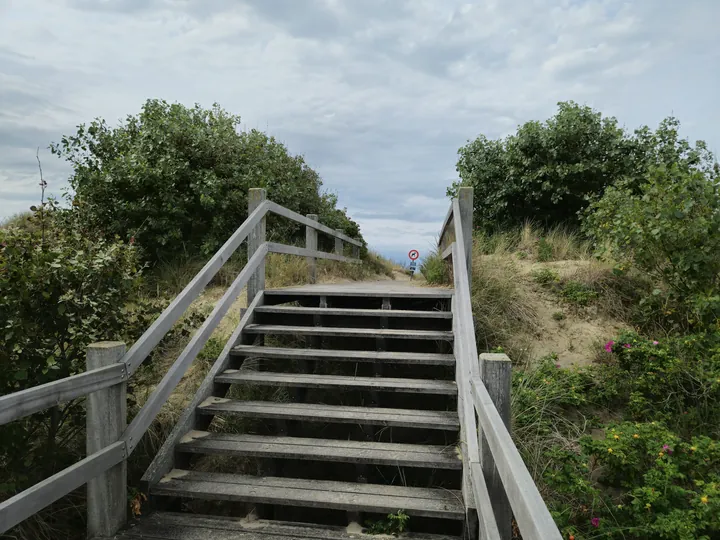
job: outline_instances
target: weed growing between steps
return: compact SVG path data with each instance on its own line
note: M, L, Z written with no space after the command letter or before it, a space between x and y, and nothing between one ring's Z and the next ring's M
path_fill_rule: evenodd
M366 534L375 535L390 535L397 536L408 529L410 518L403 510L399 510L395 513L390 513L385 520L371 521L368 522L363 532Z

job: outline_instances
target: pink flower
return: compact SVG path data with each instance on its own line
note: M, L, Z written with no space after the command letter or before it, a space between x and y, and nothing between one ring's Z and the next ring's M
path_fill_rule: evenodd
M658 344L659 346L659 341L654 340L652 343L652 344L657 346Z
M623 347L629 349L632 347L631 344L624 344Z
M598 528L600 523L600 519L599 517L595 517L591 519L591 523L594 527Z
M604 349L608 352L612 352L612 347L614 346L615 342L613 341L609 341L605 344Z
M673 451L670 448L666 443L664 446L663 444L663 450L669 454L672 454Z
M560 368L562 366L558 363L556 363L555 366L556 368Z

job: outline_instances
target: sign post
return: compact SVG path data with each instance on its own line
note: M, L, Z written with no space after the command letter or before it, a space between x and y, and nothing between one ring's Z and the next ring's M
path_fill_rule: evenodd
M410 277L412 281L412 279L416 270L417 264L417 262L416 262L419 257L419 253L417 250L413 249L408 253L408 257L409 257L411 261L409 267L411 273Z

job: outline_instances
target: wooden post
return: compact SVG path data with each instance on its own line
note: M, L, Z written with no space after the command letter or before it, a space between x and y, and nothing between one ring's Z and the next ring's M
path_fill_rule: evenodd
M259 291L265 290L265 261L263 261L248 281L247 290L247 306L251 303ZM259 224L248 234L248 261L266 240L266 220L264 216ZM262 188L250 188L248 196L248 215L250 215L262 202L266 200L266 190Z
M481 378L494 404L508 431L510 433L511 421L511 361L507 355L495 353L481 353L479 357ZM512 536L512 511L504 488L485 437L481 436L480 454L483 473L486 481L490 498L493 502L493 510L502 540L510 540Z
M343 256L343 241L340 237L335 237L335 254ZM341 233L343 232L342 229L336 229L336 232Z
M460 210L462 227L463 227L464 246L467 259L465 262L467 267L468 281L472 291L472 243L473 221L473 187L460 187L458 194L458 201ZM454 261L454 264L458 264L460 261Z
M306 226L306 249L317 251L318 247L318 235L317 230L309 226ZM308 271L308 277L309 283L313 284L316 283L317 277L317 259L314 257L307 257ZM307 214L307 218L317 222L318 216L315 214Z
M352 254L353 258L358 259L359 259L360 255L360 247L354 244L352 246Z
M100 537L113 537L127 521L127 461L123 461L87 482L87 532L89 538ZM90 455L119 440L127 425L126 396L126 382L122 382L114 386L88 394L86 405L86 452ZM126 347L123 342L98 342L90 345L87 350L87 370L97 369L117 363L125 355Z

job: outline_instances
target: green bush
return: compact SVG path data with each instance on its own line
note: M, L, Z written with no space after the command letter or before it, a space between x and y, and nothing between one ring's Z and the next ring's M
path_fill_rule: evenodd
M612 256L622 266L633 265L656 280L661 285L652 294L663 299L661 303L679 303L688 314L688 324L715 324L720 318L720 191L715 173L687 169L679 165L653 168L648 177L637 189L627 183L622 183L607 190L604 196L589 208L585 218L584 229L594 240L599 254ZM643 303L656 304L658 299L646 298ZM667 307L668 315L672 315L672 308Z
M678 164L685 170L712 171L715 159L701 140L694 147L678 136L679 121L671 117L663 120L654 132L645 126L628 135L613 117L606 117L589 107L570 102L560 102L556 115L544 122L530 121L520 126L515 134L499 140L491 140L482 135L458 150L457 169L460 180L448 189L448 194L454 197L459 186L465 185L474 187L474 225L485 231L497 231L519 226L528 221L540 222L545 226L563 224L574 226L580 224L579 213L587 207L589 201L602 195L606 188L624 179L635 189L647 175L648 170L653 166Z
M420 271L429 284L433 284L442 285L450 283L450 275L448 265L442 258L440 254L436 251L424 258L420 267Z
M125 338L139 325L145 327L150 323L138 304L132 313L126 306L134 301L141 274L136 249L132 244L101 239L67 221L67 212L58 210L52 205L46 205L33 215L35 226L28 228L11 227L0 229L0 363L0 395L9 394L85 371L85 349L92 342ZM11 494L46 477L75 460L74 435L84 429L85 417L77 401L72 401L0 427L0 467L5 472L0 489L0 496Z
M598 297L598 293L587 285L578 281L570 280L564 283L560 291L561 297L567 301L567 302L581 306L586 306Z
M535 282L544 285L555 283L559 281L559 274L555 271L549 268L541 268L532 271L532 276Z
M183 252L208 254L214 252L247 217L248 189L252 187L266 187L268 198L302 214L315 213L323 223L334 229L341 228L348 236L359 236L358 226L348 218L345 211L336 208L337 200L334 195L321 192L322 183L318 174L306 164L302 156L291 156L283 144L257 130L239 133L240 118L215 105L212 109L190 108L160 100L147 100L139 115L130 115L114 129L101 119L79 126L75 134L63 137L52 149L54 153L70 162L75 170L69 181L76 194L74 203L81 217L93 230L102 231L106 238L136 239L145 252L146 260L174 259ZM267 227L272 239L285 239L296 234L304 235L304 228L287 220L272 217Z

